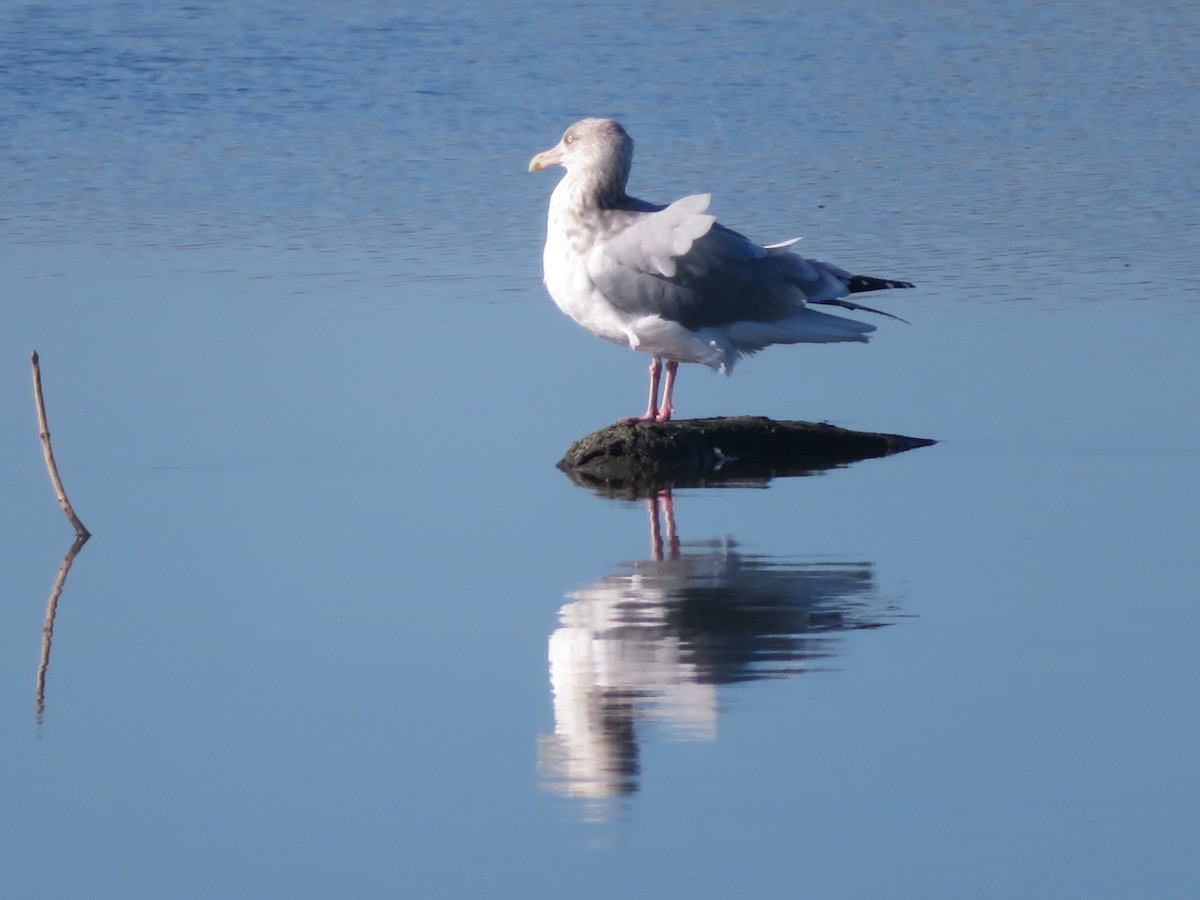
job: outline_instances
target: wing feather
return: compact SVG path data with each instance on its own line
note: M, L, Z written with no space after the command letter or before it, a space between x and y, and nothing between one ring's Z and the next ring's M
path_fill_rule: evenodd
M615 308L629 315L655 315L693 330L742 322L773 322L797 315L807 303L834 303L850 292L849 283L854 276L835 266L804 258L788 250L795 240L763 247L719 223L706 211L712 198L708 193L687 196L663 208L635 201L631 208L607 211L603 239L595 242L585 261L589 278Z
M694 329L724 325L739 321L772 321L796 313L803 305L807 296L794 279L796 257L774 248L768 250L716 222L715 217L706 213L712 196L702 194L687 196L663 208L639 208L611 211L603 239L595 243L586 260L589 277L616 308L630 315L656 315Z

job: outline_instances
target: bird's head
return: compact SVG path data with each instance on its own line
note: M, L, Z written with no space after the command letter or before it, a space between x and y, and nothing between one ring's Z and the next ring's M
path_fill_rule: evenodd
M557 145L532 157L529 164L529 171L537 171L560 164L570 173L616 185L623 193L632 162L633 141L623 127L615 120L598 118L586 118L569 127Z

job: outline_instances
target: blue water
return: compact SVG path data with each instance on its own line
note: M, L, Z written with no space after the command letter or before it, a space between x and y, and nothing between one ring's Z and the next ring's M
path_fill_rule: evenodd
M1200 423L1192 401L1200 336L1199 13L1190 6L1063 3L800 4L461 5L286 3L173 5L59 0L0 9L0 548L0 880L7 895L37 897L615 896L1190 897L1200 874L1196 665ZM644 405L645 358L597 341L557 313L540 286L540 250L553 172L527 174L527 159L583 114L618 116L638 141L631 190L654 201L710 190L722 221L767 243L803 234L803 253L920 286L885 302L913 325L884 321L869 346L773 348L726 378L689 366L675 395L681 415L763 414L938 438L937 446L758 488L676 491L669 506L606 499L574 486L552 465L572 440ZM73 560L43 658L47 601L73 537L45 477L28 378L30 350L40 351L50 426L66 488L93 537Z

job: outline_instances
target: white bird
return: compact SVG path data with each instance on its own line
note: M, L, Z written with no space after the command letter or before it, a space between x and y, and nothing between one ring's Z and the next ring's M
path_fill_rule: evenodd
M866 341L873 325L812 310L807 304L824 304L900 317L843 299L849 294L891 288L911 288L908 282L852 274L833 265L803 258L787 249L800 239L762 246L719 224L707 211L712 195L696 193L664 207L629 196L625 191L632 164L633 141L621 125L610 119L586 118L569 127L556 146L531 157L530 172L560 164L567 172L551 194L543 262L546 288L559 309L601 338L651 354L650 395L646 413L631 420L665 422L671 418L676 370L680 362L701 363L728 374L738 358L773 344ZM661 403L657 393L666 360Z

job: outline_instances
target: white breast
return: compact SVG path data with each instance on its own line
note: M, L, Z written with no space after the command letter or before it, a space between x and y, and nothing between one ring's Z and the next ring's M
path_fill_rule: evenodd
M630 318L614 308L597 288L589 276L585 256L590 251L577 224L568 220L565 210L566 178L555 189L550 202L546 242L543 255L544 281L550 295L558 307L573 320L596 335L619 344L631 346Z

